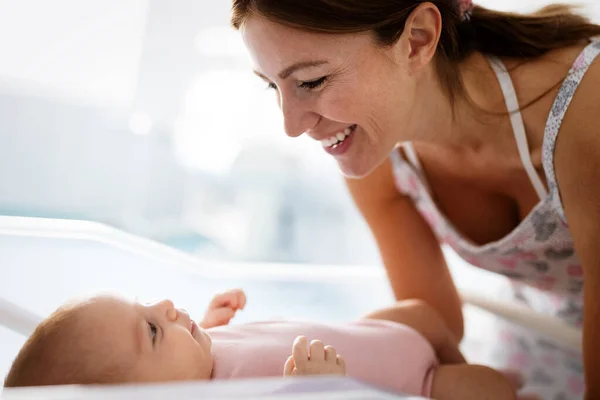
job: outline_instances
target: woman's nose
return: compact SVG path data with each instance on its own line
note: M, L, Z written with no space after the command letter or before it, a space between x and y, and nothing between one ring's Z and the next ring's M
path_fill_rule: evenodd
M284 122L284 127L286 134L290 137L297 137L303 134L303 133L316 126L319 120L319 116L306 108L302 101L291 99L281 99L281 106Z

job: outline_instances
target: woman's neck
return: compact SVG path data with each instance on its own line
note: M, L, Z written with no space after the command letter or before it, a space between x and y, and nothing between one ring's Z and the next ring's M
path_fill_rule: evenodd
M502 152L504 148L514 147L514 139L511 125L507 114L503 95L495 75L489 64L487 58L477 52L463 62L460 67L460 71L465 89L464 94L457 93L453 105L450 101L449 97L435 76L435 72L432 67L432 79L423 79L430 87L424 87L422 93L428 95L420 96L423 103L414 105L414 132L419 141L423 141L438 145L468 148L479 151L488 148L493 148Z

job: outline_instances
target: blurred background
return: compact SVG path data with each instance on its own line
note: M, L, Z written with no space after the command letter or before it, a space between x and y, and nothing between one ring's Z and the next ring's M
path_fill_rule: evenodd
M379 262L376 247L367 228L351 202L334 161L321 150L319 144L304 138L287 139L274 95L251 71L251 65L238 35L228 24L230 1L188 0L51 0L0 0L0 214L89 220L102 222L141 236L147 237L208 259L331 264L373 264ZM481 5L506 10L533 9L548 2L544 1L480 0ZM600 15L600 3L590 3L585 12L596 21Z

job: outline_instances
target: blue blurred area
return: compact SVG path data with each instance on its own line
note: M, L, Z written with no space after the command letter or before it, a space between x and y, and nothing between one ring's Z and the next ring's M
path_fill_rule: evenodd
M320 149L319 143L285 137L274 97L254 75L238 34L228 27L229 3L182 0L174 3L155 0L128 0L109 4L96 0L83 3L72 0L61 0L52 4L31 0L16 3L0 2L0 50L4 56L0 71L0 214L99 221L206 258L233 260L359 264L378 262L377 252L369 232L348 197L343 180L332 160Z

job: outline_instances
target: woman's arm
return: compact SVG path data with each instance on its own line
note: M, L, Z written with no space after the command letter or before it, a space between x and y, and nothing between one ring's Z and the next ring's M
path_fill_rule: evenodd
M556 144L554 161L557 181L567 220L574 242L576 252L582 264L584 275L584 310L583 349L584 371L586 383L586 399L600 399L600 213L600 118L600 95L597 88L600 83L600 64L596 63L589 70L580 87L566 116Z
M397 300L412 299L422 300L437 310L458 340L462 339L463 329L462 304L446 264L440 245L431 229L415 208L411 200L402 195L395 186L390 162L386 161L367 177L357 180L348 178L347 182L351 195L374 235L394 293Z
M490 368L477 365L457 364L459 365L443 365L438 368L434 374L431 397L440 400L513 400L517 399L515 388L511 385L510 381L502 374ZM525 397L519 397L519 399L525 399Z
M403 300L389 307L377 310L366 315L364 318L371 319L386 320L409 326L419 332L431 345L434 349L438 360L443 364L460 364L466 362L459 349L459 345L457 340L437 311L431 306L421 300Z

